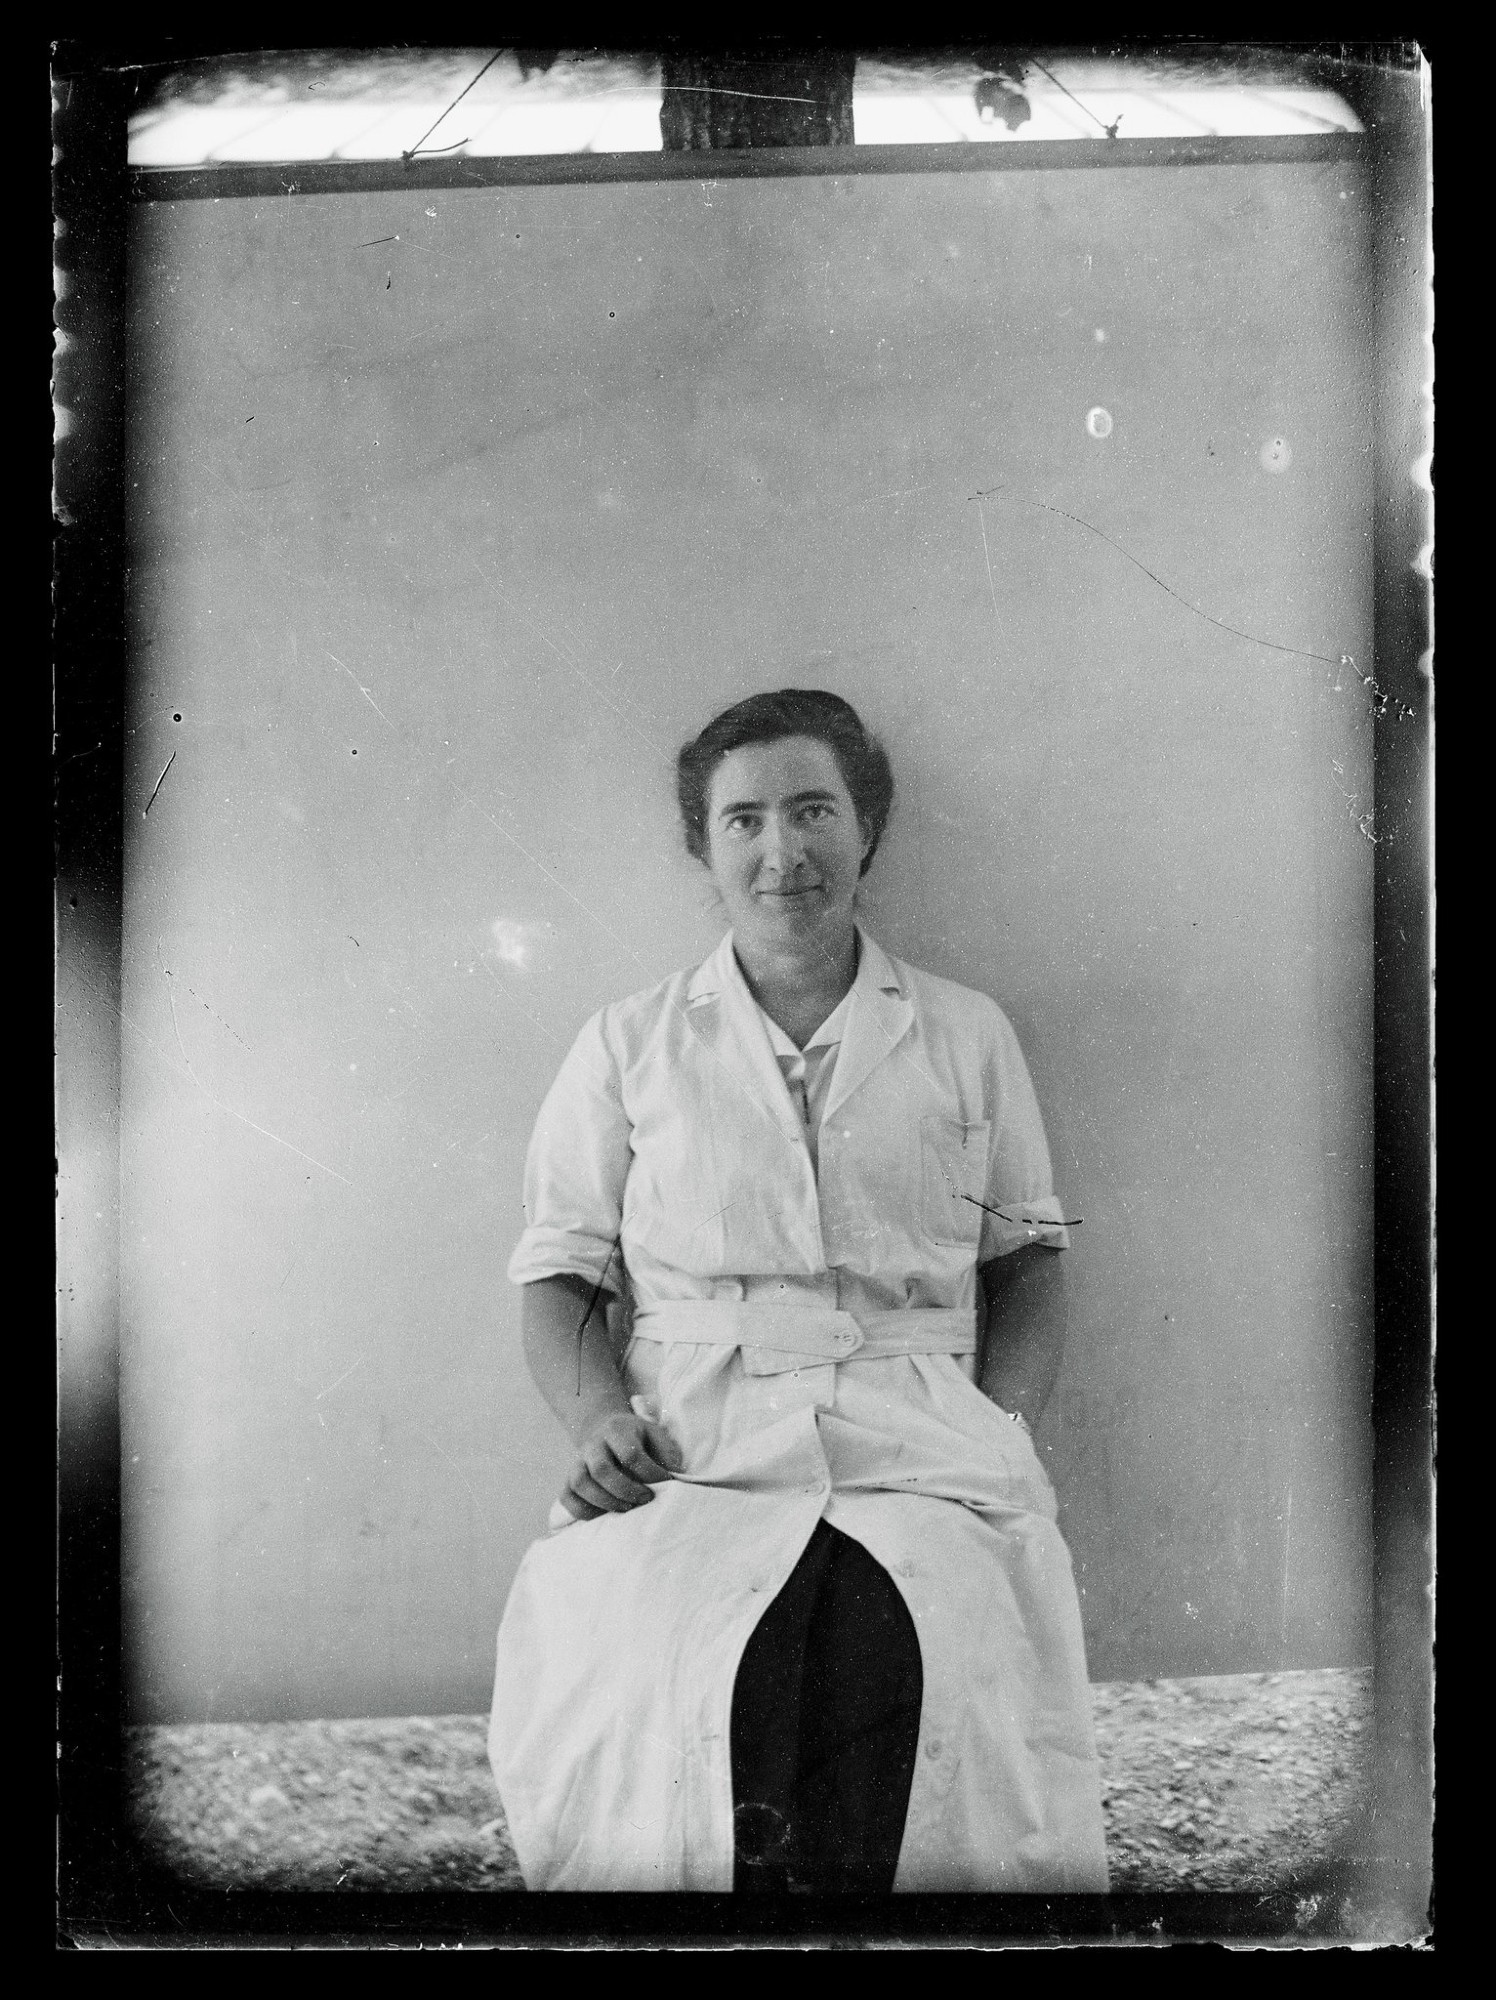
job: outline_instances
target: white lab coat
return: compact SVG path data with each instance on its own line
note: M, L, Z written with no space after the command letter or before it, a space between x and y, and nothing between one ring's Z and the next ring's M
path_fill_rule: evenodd
M895 1887L902 1890L1104 1891L1108 1877L1079 1606L1051 1486L1027 1436L974 1386L972 1356L917 1352L833 1360L718 1344L724 1307L833 1310L845 1324L974 1325L978 1264L1034 1241L1068 1245L1033 1090L1012 1027L991 999L893 960L861 932L858 977L819 1133L819 1170L728 938L702 966L601 1011L581 1032L540 1112L525 1171L526 1228L509 1266L517 1284L567 1272L629 1292L640 1330L665 1306L671 1340L634 1336L623 1359L634 1406L666 1426L683 1456L683 1470L640 1509L576 1524L561 1509L519 1568L500 1629L489 1753L524 1876L531 1889L730 1890L734 1878L729 1730L733 1681L746 1641L822 1519L861 1542L894 1579L915 1622L924 1670L920 1743Z

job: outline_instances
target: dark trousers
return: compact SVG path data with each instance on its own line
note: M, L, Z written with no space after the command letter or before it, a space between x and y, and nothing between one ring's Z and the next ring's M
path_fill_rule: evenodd
M735 1889L751 1891L884 1892L891 1889L898 1860L917 1750L922 1698L922 1667L916 1629L895 1583L862 1546L823 1522L749 1640L735 1684L731 1714L731 1760L735 1817Z

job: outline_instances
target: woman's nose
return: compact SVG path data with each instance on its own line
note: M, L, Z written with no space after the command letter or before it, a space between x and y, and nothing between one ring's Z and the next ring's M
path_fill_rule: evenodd
M771 815L765 826L763 840L763 858L773 866L784 872L792 871L804 857L804 845L801 829L793 822Z

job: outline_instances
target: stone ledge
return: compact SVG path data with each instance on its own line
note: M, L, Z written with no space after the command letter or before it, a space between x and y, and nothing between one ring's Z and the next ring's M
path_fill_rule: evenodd
M524 1888L485 1757L486 1717L463 1716L151 1726L131 1731L133 1807L142 1836L159 1861L182 1879L212 1888L377 1891L485 1891ZM1337 1861L1364 1804L1369 1784L1372 1730L1371 1677L1366 1670L1326 1670L1097 1685L1094 1695L1114 1891L1268 1892L1311 1879Z

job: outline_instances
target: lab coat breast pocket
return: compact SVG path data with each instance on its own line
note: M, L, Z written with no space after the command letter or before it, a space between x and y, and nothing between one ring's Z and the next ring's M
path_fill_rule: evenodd
M942 1244L976 1244L980 1236L991 1125L986 1121L972 1123L935 1114L921 1118L922 1226L927 1239Z

